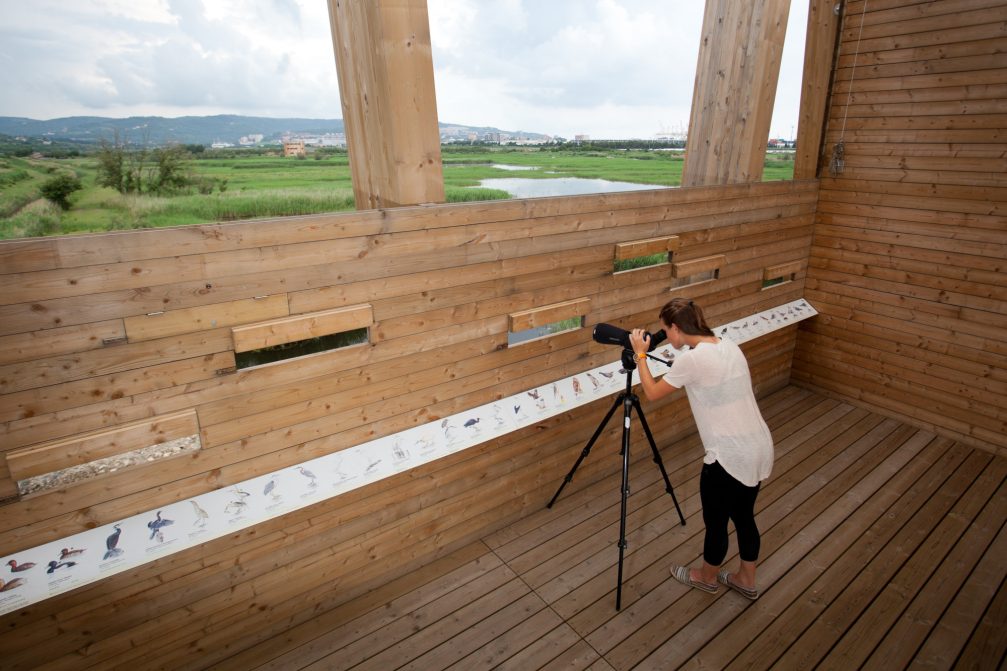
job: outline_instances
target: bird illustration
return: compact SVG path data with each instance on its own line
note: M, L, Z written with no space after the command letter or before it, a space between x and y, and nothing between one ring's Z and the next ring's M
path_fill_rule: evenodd
M496 423L497 427L503 426L506 423L504 417L502 416L500 407L494 404L493 409L493 417Z
M608 379L612 378L614 373L610 372L603 371L599 371L600 374L604 377Z
M528 394L527 395L536 400L540 399L539 398L539 393L537 389L526 392Z
M75 556L83 554L85 551L85 549L63 548L60 553L59 559L62 560Z
M148 528L151 529L151 534L149 540L153 540L157 538L158 542L163 542L163 535L162 528L173 524L173 520L162 517L160 509L156 514L156 518L147 523Z
M600 386L600 382L590 373L586 374L589 380L592 384L594 389L596 389Z
M480 422L481 418L473 418L468 420L464 423L464 427L468 428L472 428L476 426Z
M519 413L521 406L519 405L514 405L513 408L514 413L517 414Z
M365 474L372 473L378 466L382 462L381 458L377 460L372 462L366 467Z
M193 524L195 526L204 527L209 516L206 510L201 507L196 501L190 499L190 502L193 507L193 511L196 518Z
M309 486L311 488L315 488L317 485L316 481L316 477L311 471L299 466L298 469L301 475L310 479Z
M581 384L578 378L576 376L572 378L572 383L574 394L577 396L581 395L582 391Z
M35 566L35 562L26 562L19 564L16 560L12 559L7 562L7 565L11 567L10 570L13 573L27 571Z
M70 568L76 565L76 562L70 561L64 562L50 561L48 565L47 573L50 574L54 573L58 569L64 567Z
M237 488L232 488L232 492L239 498L230 501L225 507L224 512L227 513L231 513L240 514L247 506L245 499L250 496L250 493Z
M106 552L103 557L103 560L107 560L113 557L123 554L123 550L117 547L121 533L121 524L113 524L114 532L106 538Z
M564 396L560 391L557 384L553 382L552 389L554 401L560 404L565 404L566 400Z
M396 438L395 442L392 448L394 458L398 461L402 461L407 460L409 456L407 451L401 446L401 438Z
M455 440L455 436L450 432L457 427L455 427L450 425L448 419L444 419L441 424L443 431L445 439L450 443Z
M280 497L273 491L276 489L277 479L276 475L271 476L269 481L264 487L263 491L263 495L271 495L272 500L276 500Z
M21 578L16 578L6 582L0 579L0 592L5 592L14 589L23 585L26 581Z

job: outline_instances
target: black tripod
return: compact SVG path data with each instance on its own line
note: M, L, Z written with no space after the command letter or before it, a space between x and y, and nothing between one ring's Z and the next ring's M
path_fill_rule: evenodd
M629 493L629 472L630 422L633 408L635 407L652 450L654 461L658 466L666 485L666 491L672 497L682 525L686 523L656 444L637 396L632 393L632 373L636 366L633 350L623 349L622 362L626 377L625 390L618 395L610 409L564 479L559 488L546 507L551 508L560 495L567 483L571 482L574 474L581 463L586 457L621 403L624 411L621 454L622 462L621 507L616 608L621 611L621 599L624 551L627 546L626 533L627 497ZM670 366L666 361L650 356L654 359Z

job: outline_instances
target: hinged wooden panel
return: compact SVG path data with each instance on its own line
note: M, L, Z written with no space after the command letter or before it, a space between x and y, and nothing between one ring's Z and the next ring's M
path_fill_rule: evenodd
M288 301L285 293L255 298L129 317L124 320L127 337L132 342L171 336L213 328L231 326L281 317L288 315Z
M180 412L132 423L107 430L92 432L7 452L7 463L12 479L16 481L127 452L199 433L198 420L194 408Z
M799 260L789 262L768 267L763 271L763 280L770 280L782 277L789 280L791 275L800 272L804 266L804 261Z
M726 255L720 254L672 264L672 276L675 278L682 278L701 273L720 269L726 264Z
M514 313L509 315L510 327L510 332L517 332L522 331L578 316L582 316L590 313L590 298L581 298Z
M373 311L370 303L302 315L297 315L232 329L235 352L243 352L356 329L373 325Z
M677 251L681 245L681 239L677 236L665 236L663 237L653 238L617 244L615 250L615 260L622 260L647 256L659 253Z

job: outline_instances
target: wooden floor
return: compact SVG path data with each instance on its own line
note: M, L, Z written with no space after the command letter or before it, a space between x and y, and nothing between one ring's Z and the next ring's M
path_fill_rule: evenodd
M632 464L622 611L614 610L619 514L619 473L586 485L575 480L551 511L545 509L443 559L225 661L219 668L300 669L593 669L855 669L948 668L995 669L1004 665L1007 646L1007 527L1007 461L794 386L788 387L761 402L776 441L776 465L758 497L757 520L763 536L759 580L763 595L754 603L723 589L715 596L686 588L670 578L668 565L697 563L704 535L697 489L701 450L695 436L661 450L688 525L682 527L656 467L649 459ZM588 459L618 459L617 449L598 445ZM733 534L728 562L736 564Z

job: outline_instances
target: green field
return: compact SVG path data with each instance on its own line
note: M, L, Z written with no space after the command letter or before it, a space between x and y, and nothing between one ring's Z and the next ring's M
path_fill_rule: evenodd
M171 226L350 210L354 208L347 154L342 152L298 158L259 155L193 158L185 164L194 186L171 196L125 194L96 184L97 164L96 158L44 159L0 158L0 239ZM556 177L595 178L664 186L680 184L683 156L677 152L634 150L601 150L533 148L444 147L443 156L445 190L448 202L498 199L511 197L504 191L475 188L483 178L506 177L545 179ZM75 174L84 186L70 197L71 208L65 211L41 198L39 188L44 181L62 172ZM793 153L767 155L764 181L792 178ZM495 168L493 163L537 168L518 172Z

